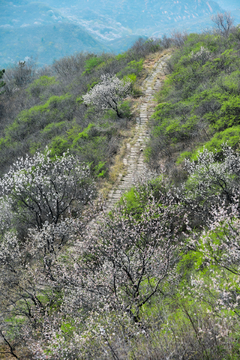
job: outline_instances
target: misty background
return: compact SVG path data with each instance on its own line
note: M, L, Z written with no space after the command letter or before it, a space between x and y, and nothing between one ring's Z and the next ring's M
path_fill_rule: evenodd
M40 1L24 0L7 1L0 0L0 67L7 67L17 62L31 58L40 66L51 64L61 57L83 51L98 53L105 52L111 52L117 54L127 50L140 36L144 38L153 37L161 37L165 34L170 35L172 31L200 32L214 26L210 18L219 12L230 11L235 19L235 25L240 23L240 7L239 0L218 0L214 1L200 0L82 0L71 0L67 1L45 0Z

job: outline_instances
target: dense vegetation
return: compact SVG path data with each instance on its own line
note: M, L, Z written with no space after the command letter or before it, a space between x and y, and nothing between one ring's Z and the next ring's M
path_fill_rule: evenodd
M236 27L229 35L227 28L222 30L222 34L215 33L199 34L190 34L183 47L172 56L168 64L169 72L163 89L158 95L159 104L153 116L152 136L147 153L149 159L153 166L158 166L162 157L169 159L172 164L173 157L180 164L187 158L196 159L197 151L205 146L208 150L221 153L222 144L226 143L235 149L239 147L239 137L240 129L239 125L240 103L239 93L240 75L239 68L240 62L239 58L240 50L240 30Z
M118 148L121 138L121 129L126 127L131 117L130 100L122 101L118 104L121 115L120 120L114 110L107 111L100 109L96 112L93 106L86 106L83 101L82 96L101 81L101 76L105 74L117 75L120 80L132 82L131 91L133 96L139 96L136 84L137 79L142 73L144 56L149 52L158 50L160 46L158 42L149 42L142 46L145 41L141 40L135 46L126 53L116 56L104 53L98 56L93 54L79 54L75 56L64 58L54 63L53 67L37 70L31 62L21 62L15 67L7 70L4 76L6 84L4 93L1 98L1 113L0 146L1 155L0 166L2 174L17 157L23 156L27 153L33 154L37 151L41 151L48 145L52 156L61 155L68 149L79 156L81 160L91 164L91 169L97 175L106 173Z
M1 294L0 333L5 345L1 349L18 359L155 359L234 360L240 357L240 252L239 209L240 187L239 122L239 73L240 29L231 26L216 33L183 35L177 34L161 43L139 41L127 52L121 55L79 55L56 62L53 67L36 74L31 64L22 64L3 75L5 92L1 97L2 106L1 151L1 169L4 174L0 181L1 192L0 275ZM144 179L127 193L113 211L107 214L99 210L104 204L92 200L96 195L99 178L107 178L113 155L118 151L116 142L129 124L132 97L140 95L137 86L139 76L143 76L144 58L152 52L163 50L164 46L175 46L164 87L157 96L158 104L152 119L152 140L147 149L147 157L151 165L162 170L157 177L148 181ZM103 93L108 102L101 107L99 94ZM129 95L128 102L123 97L126 91ZM117 108L111 107L117 101Z

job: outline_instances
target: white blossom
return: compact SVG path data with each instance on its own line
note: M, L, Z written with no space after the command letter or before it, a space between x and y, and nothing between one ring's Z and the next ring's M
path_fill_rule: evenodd
M105 74L101 76L101 82L93 87L87 94L82 96L83 100L86 105L93 105L100 109L112 109L117 112L118 117L122 117L119 110L119 103L122 99L128 95L131 87L131 82L129 81L120 80L116 75Z

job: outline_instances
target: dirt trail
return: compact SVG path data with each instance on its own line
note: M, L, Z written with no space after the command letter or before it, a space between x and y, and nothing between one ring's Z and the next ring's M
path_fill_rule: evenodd
M113 189L109 193L106 207L108 212L112 209L116 202L118 202L123 194L130 189L138 178L144 175L146 171L149 171L144 162L144 157L143 152L146 142L149 137L149 130L147 124L154 111L156 104L154 100L154 96L160 89L163 83L163 78L165 73L164 70L166 66L166 61L170 58L169 54L163 56L158 60L155 63L152 67L147 77L142 84L142 89L143 95L140 99L140 115L136 119L136 129L134 138L132 142L135 145L127 144L127 152L123 162L127 169L127 173L124 177L121 173Z

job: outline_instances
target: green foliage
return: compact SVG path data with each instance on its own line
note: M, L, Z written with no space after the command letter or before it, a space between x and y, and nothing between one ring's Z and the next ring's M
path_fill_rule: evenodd
M76 327L74 326L70 323L62 323L61 328L61 329L63 332L64 333L70 336L72 336Z
M125 205L126 213L130 214L138 218L142 213L144 209L144 205L145 205L147 200L147 196L146 194L142 196L141 195L137 190L136 188L132 188L130 191L123 196L121 201L125 203Z
M9 163L11 157L15 158L22 154L23 156L26 151L32 153L37 150L44 148L54 136L61 133L62 129L68 127L65 122L66 118L70 119L74 110L72 95L68 94L57 96L51 96L45 104L41 105L37 105L27 110L22 110L12 123L4 129L4 133L0 140L0 150L2 154L2 157L0 161L0 166L6 166L5 164ZM43 141L39 142L39 137ZM59 125L51 125L56 123Z
M210 151L215 152L221 152L223 144L227 144L234 149L239 146L240 132L240 126L236 126L228 128L227 129L221 132L215 134L212 139L208 142L205 143L205 147Z
M58 84L58 83L55 78L56 77L42 76L40 78L35 80L32 84L29 85L26 91L28 92L30 96L39 97L40 99L44 99L44 94L48 89L50 87L54 85Z
M233 95L228 98L228 100L223 103L221 108L220 111L222 115L221 117L214 125L217 129L221 129L237 125L240 123L240 97L238 96L233 96Z
M137 76L140 75L141 72L143 68L143 64L144 60L142 59L141 59L138 61L134 60L129 62L126 67L117 74L117 75L119 78L123 78L127 75L128 76L134 74Z
M90 123L87 127L74 138L73 143L74 146L78 144L76 143L78 143L80 139L88 139L89 137L89 133L90 129L95 125Z
M51 157L62 156L69 148L69 144L67 140L59 136L56 136L51 142L49 146L50 153Z
M106 168L106 162L104 162L100 161L94 168L94 172L95 174L98 178L103 177L104 177L107 171Z
M192 152L183 152L179 158L177 163L181 163L185 158L196 160L198 155L199 151L201 151L205 148L210 151L214 153L217 153L222 154L223 146L225 143L229 146L234 149L239 148L240 142L240 126L235 126L227 129L221 132L217 132L212 138L212 139L204 144L204 146L200 147L194 151Z
M127 100L121 103L119 107L119 111L121 112L122 117L129 119L130 119L132 115L131 112L131 102Z
M90 74L93 70L95 68L100 65L100 64L104 62L104 61L103 57L94 55L95 56L93 56L86 60L85 65L85 72L82 74Z
M127 58L127 53L121 53L123 54L119 54L115 56L115 59L118 60L123 60Z
M40 130L44 128L53 121L60 120L64 120L67 113L69 113L69 109L64 107L71 101L71 94L66 94L61 96L53 96L49 98L47 102L43 105L38 105L33 107L28 110L25 110L20 113L13 123L13 124L6 128L5 133L5 140L8 140L10 145L12 140L23 139L32 132L36 132L37 129Z
M165 153L176 154L178 165L184 158L194 158L197 149L205 145L207 149L220 152L221 144L227 141L231 146L236 147L238 142L240 111L240 101L239 92L240 88L239 53L236 47L238 37L237 32L225 39L220 36L208 34L190 34L182 48L174 53L169 64L170 73L163 88L157 96L159 102L152 117L152 138L147 151L148 160L152 162ZM182 149L179 155L180 148Z
M125 75L123 78L123 80L127 82L132 81L130 82L135 83L137 78L136 74L128 74L130 75Z
M132 216L137 219L141 219L141 214L145 211L148 205L148 201L153 197L158 200L160 194L165 192L166 190L163 179L163 176L159 176L146 183L140 184L136 187L132 187L127 193L123 195L120 201L120 204L124 204L124 213Z
M40 133L45 137L49 138L50 139L56 134L62 131L67 126L66 121L60 121L62 122L55 123L51 123L46 126L45 127Z
M88 92L96 85L98 84L98 81L93 81L92 83L87 85Z

